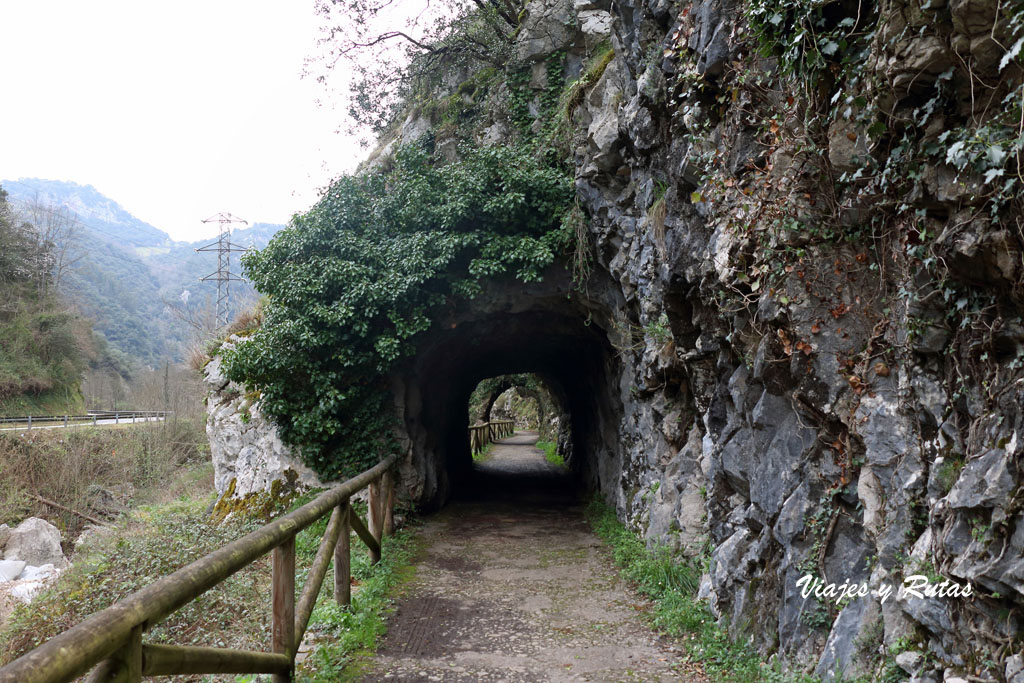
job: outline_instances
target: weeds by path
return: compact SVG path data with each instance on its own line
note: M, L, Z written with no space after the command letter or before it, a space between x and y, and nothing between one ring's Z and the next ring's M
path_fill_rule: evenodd
M566 467L564 459L557 451L557 444L545 441L537 441L535 447L543 451L546 461L554 466L564 468Z
M691 659L700 663L711 680L741 683L809 683L818 679L796 674L786 674L762 661L761 657L745 642L732 640L714 617L705 603L697 598L701 572L699 566L676 557L666 547L649 551L643 540L619 522L613 509L596 498L587 505L585 514L596 534L610 546L617 564L622 568L624 577L636 586L637 590L652 600L655 606L651 615L652 625L661 632L680 640Z
M471 454L474 462L481 463L489 459L494 449L494 442L486 443L480 452Z
M386 632L386 617L393 611L393 600L399 586L413 576L411 564L414 553L414 531L407 528L398 531L395 536L384 538L381 561L375 565L370 564L367 550L358 540L353 541L352 569L354 581L351 608L341 608L333 601L333 573L329 573L312 616L310 626L314 648L298 668L295 681L314 683L331 683L362 678L362 664L375 650L379 640ZM306 553L311 564L326 521L322 521L310 535L309 546L305 548L301 536L297 545L297 553Z

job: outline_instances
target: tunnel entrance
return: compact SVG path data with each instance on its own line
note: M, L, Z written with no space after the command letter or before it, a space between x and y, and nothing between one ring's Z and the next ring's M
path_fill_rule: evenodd
M491 500L523 505L571 505L578 500L579 487L566 459L571 460L571 416L557 393L553 392L541 376L531 373L520 373L487 378L478 383L470 396L467 415L477 440L470 439L473 462L469 471L459 469L460 479L453 485L453 497L462 500ZM493 425L503 425L512 422L513 433L494 439L481 448L479 435L495 432Z
M467 434L469 426L481 416L479 410L492 411L495 406L489 395L472 420L468 408L474 391L483 381L512 376L533 376L550 399L551 408L558 411L563 438L559 446L573 480L581 489L605 492L617 483L620 463L616 431L622 416L619 358L601 321L610 319L610 305L592 296L580 296L566 273L558 269L539 283L508 282L450 312L422 338L414 358L393 377L393 388L403 420L408 452L402 475L404 489L422 509L438 508L461 487L472 486L473 461ZM500 379L490 389L505 391Z
M521 373L488 378L477 384L469 399L468 412L469 424L474 427L487 424L493 420L506 420L512 422L516 431L537 432L539 447L554 451L563 460L571 458L571 417L566 406L562 404L558 394L549 388L543 377L532 373ZM475 460L479 453L473 452Z

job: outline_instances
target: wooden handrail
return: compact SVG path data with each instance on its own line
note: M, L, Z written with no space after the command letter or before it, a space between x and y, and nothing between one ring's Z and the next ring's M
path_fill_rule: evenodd
M142 675L166 675L188 673L273 673L275 682L291 680L291 667L328 566L323 558L335 553L336 573L343 559L345 575L349 570L347 531L350 523L358 530L362 525L348 503L351 496L384 477L387 489L383 495L371 496L369 516L385 519L389 511L377 509L393 502L393 476L383 477L399 460L392 455L374 467L324 493L316 499L139 590L53 638L0 669L0 683L53 683L70 681L102 662L89 681L139 681ZM141 634L229 576L274 550L274 653L191 647L143 645ZM294 536L329 513L334 513L295 613ZM370 552L379 559L382 525L375 535L359 536L375 546ZM348 591L336 591L336 599L348 605ZM340 533L345 533L344 558L340 558L342 543L338 542ZM282 673L284 661L289 662L288 670Z
M496 420L468 427L469 431L471 453L474 455L481 453L487 444L499 439L506 438L513 435L515 422L512 420Z

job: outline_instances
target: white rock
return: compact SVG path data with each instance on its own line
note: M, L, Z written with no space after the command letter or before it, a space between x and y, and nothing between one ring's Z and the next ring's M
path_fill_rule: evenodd
M919 651L909 650L898 654L895 656L895 662L903 671L913 674L922 662L924 656Z
M409 115L403 124L401 129L400 136L403 144L409 144L416 141L433 128L429 118L416 115L415 112Z
M40 518L30 517L22 522L12 532L4 553L4 560L21 560L30 565L39 566L47 564L52 564L59 569L67 568L68 563L62 552L60 532L55 526Z
M57 578L60 572L53 564L46 564L41 566L37 566L27 565L21 574L18 578L20 580L33 580L37 581L42 580L49 580Z
M611 33L612 21L612 17L610 13L602 10L586 10L578 13L580 28L586 39L586 44L588 48L594 47L602 40L608 37Z
M1024 683L1024 657L1020 654L1016 654L1006 658L1004 674L1008 683Z
M14 580L20 575L26 566L25 561L15 560L0 560L0 582L5 582Z
M567 48L576 36L575 15L573 8L567 0L530 0L526 7L525 16L522 22L520 31L516 39L516 48L518 59L523 62L532 62L542 59L554 51Z
M0 602L4 602L4 594L15 600L28 605L40 592L52 585L61 574L61 570L51 564L46 564L41 566L26 566L17 580L2 584L2 591L0 591Z
M329 482L321 482L313 471L300 460L281 440L276 426L260 412L258 401L251 405L241 392L233 399L223 400L217 392L223 387L219 356L206 365L206 381L213 392L207 404L207 430L214 469L214 483L218 493L224 494L234 480L234 497L241 497L254 492L267 491L275 480L286 481L291 477L301 486L318 488L326 486ZM222 348L234 348L230 339Z
M864 466L861 470L857 485L857 492L864 511L863 516L863 527L873 534L878 534L881 530L884 520L884 493L881 483L870 466Z

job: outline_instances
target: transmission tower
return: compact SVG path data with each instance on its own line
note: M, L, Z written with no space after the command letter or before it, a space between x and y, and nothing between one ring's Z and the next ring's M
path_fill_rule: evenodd
M230 294L230 281L244 281L243 278L231 272L230 267L230 256L232 252L244 252L246 249L234 244L230 241L232 224L237 223L249 224L244 220L229 213L221 212L202 221L204 223L219 223L220 231L218 240L194 250L198 252L216 251L218 255L218 267L216 272L201 278L201 281L216 281L218 290L217 307L217 325L222 328L228 325Z

